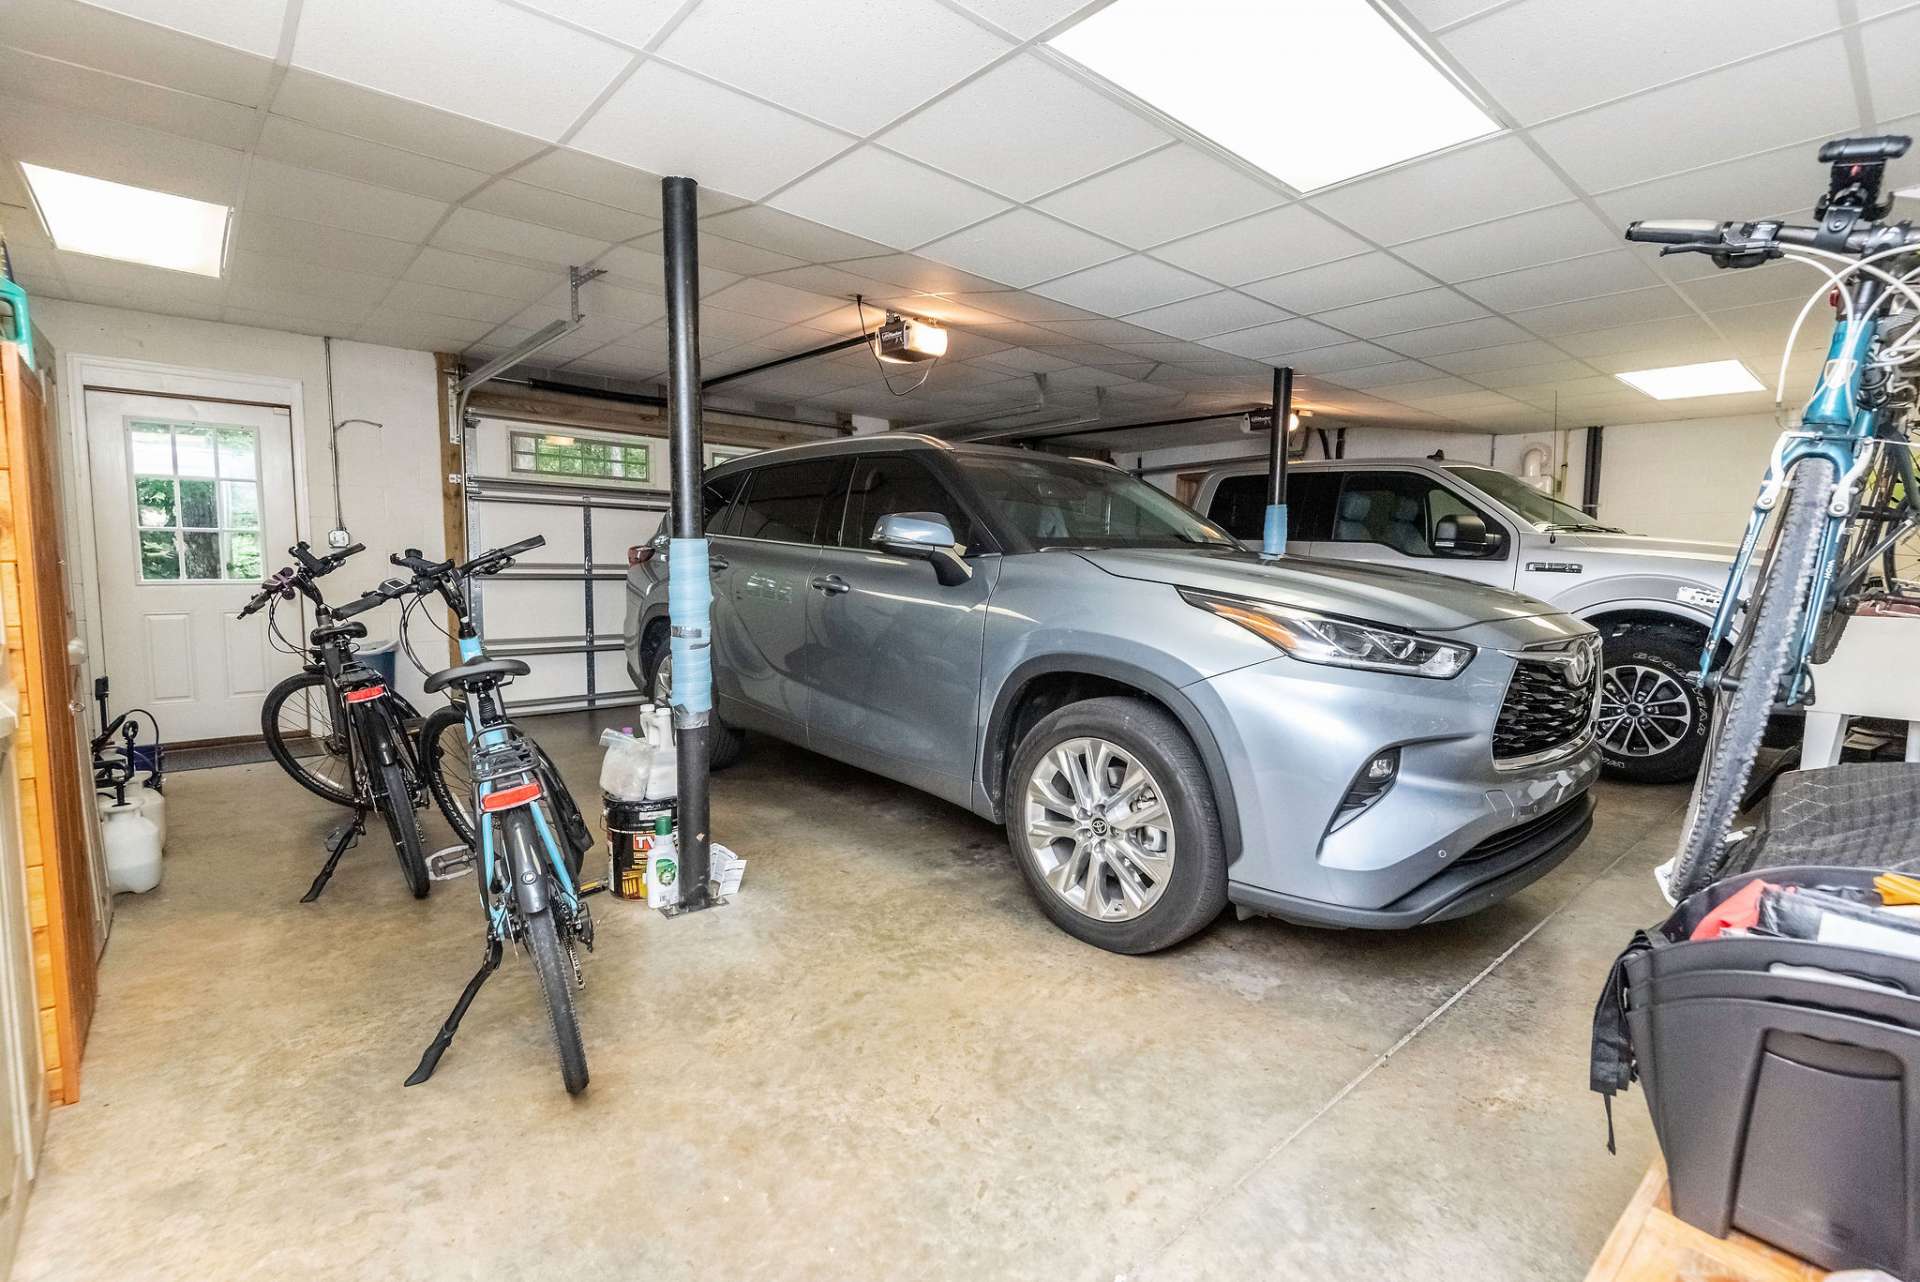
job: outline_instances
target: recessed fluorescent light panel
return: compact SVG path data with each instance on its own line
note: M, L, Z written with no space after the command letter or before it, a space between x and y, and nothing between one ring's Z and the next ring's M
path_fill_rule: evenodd
M1622 381L1656 399L1665 400L1732 394L1762 390L1762 384L1736 359L1626 372L1615 375Z
M230 212L229 207L26 163L20 166L51 239L60 250L212 277L221 276Z
M1493 132L1499 127L1397 27L1365 0L1116 0L1047 42L1052 48L1165 114L1301 191L1309 191Z

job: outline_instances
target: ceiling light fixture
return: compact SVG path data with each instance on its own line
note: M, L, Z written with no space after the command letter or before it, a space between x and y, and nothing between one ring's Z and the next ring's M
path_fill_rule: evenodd
M1657 400L1667 400L1742 393L1762 390L1762 385L1739 360L1724 360L1619 373L1615 377Z
M63 251L213 277L221 276L230 223L230 207L22 162L20 168L50 239Z
M1050 47L1163 113L1301 191L1310 191L1497 131L1499 127L1409 36L1366 0L1116 0L1047 42ZM1284 51L1284 67L1275 66L1275 50Z

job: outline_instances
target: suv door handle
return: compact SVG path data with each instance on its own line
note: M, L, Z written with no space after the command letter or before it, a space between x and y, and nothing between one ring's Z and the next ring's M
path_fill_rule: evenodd
M818 576L810 580L810 586L830 596L847 593L851 590L851 586L840 576L836 575Z
M710 572L717 573L730 568L730 562L723 557L716 555L711 555L709 561Z

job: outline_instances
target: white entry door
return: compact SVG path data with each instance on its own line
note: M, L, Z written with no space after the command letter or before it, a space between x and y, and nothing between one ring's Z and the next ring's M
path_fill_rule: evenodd
M290 412L285 408L88 389L85 394L107 673L115 708L143 707L154 713L166 741L174 743L258 734L261 701L268 687L298 664L270 647L263 615L240 621L237 614L265 575L280 567L295 536Z

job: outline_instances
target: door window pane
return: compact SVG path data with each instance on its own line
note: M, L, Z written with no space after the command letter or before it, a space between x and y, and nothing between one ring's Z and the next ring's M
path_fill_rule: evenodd
M963 551L972 544L971 525L959 505L930 471L916 460L902 455L858 459L852 475L845 512L839 533L839 546L851 548L868 548L876 524L882 516L911 512L933 512L945 517Z
M732 533L737 527L738 512L729 506L741 488L746 474L742 473L707 481L703 487L703 530L710 535L722 535Z
M1231 476L1222 479L1216 489L1206 514L1210 520L1224 528L1238 540L1257 540L1263 537L1266 500L1266 477L1257 475Z
M652 446L644 442L614 442L596 439L582 439L556 433L513 432L510 437L510 460L513 471L560 477L647 482L651 479Z
M1332 541L1376 543L1412 557L1434 556L1431 540L1435 524L1441 517L1474 510L1446 487L1417 473L1395 471L1349 472L1342 488L1332 537ZM1490 530L1496 526L1488 519Z
M743 502L736 505L740 515L736 533L742 537L801 543L814 543L826 498L836 476L838 459L821 459L770 466L756 471Z
M257 430L246 426L140 421L129 423L129 447L141 580L150 581L258 579L263 559L260 530L262 523Z

